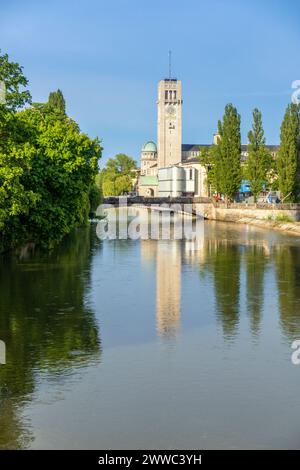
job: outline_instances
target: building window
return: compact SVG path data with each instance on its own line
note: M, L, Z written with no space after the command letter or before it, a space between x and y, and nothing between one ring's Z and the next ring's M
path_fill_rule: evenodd
M193 170L191 167L190 172L189 179L192 180L193 178Z
M174 100L176 100L176 90L174 90Z
M170 90L169 93L169 99L172 100L172 90Z
M165 100L168 100L168 92L169 91L165 90Z

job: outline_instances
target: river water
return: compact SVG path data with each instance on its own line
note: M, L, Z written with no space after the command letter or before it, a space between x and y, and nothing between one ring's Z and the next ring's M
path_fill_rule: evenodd
M0 338L6 344L6 364L0 365L0 448L92 448L96 449L191 448L205 449L216 448L300 448L300 367L291 363L292 342L300 338L300 240L295 237L243 225L205 222L203 239L197 242L169 240L98 240L94 225L78 231L51 253L24 253L20 256L2 256L0 265Z

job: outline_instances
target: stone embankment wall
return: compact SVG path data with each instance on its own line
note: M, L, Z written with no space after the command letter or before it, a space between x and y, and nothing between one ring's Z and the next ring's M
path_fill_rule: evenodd
M231 204L217 203L215 204L211 203L209 208L207 208L209 212L209 217L216 220L233 221L243 218L253 218L262 220L275 219L282 217L286 217L296 221L300 221L300 205L298 204L248 204Z
M195 200L194 203L194 209L203 216L208 219L227 222L231 222L255 225L263 228L272 229L288 232L292 234L300 236L300 204L242 204L208 203L202 203Z

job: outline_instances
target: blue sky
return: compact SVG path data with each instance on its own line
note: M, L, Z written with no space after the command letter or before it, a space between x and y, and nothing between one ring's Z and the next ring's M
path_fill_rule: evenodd
M184 105L183 110L183 143L210 143L218 121L222 116L225 104L232 101L242 116L242 141L246 142L253 107L261 108L268 143L278 143L281 119L292 92L291 83L300 78L300 2L296 0L254 0L250 1L222 0L174 0L170 3L159 0L95 0L9 1L0 0L1 11L0 48L24 66L34 101L45 101L50 91L61 87L67 102L67 111L90 136L100 136L104 148L103 161L119 152L124 152L138 159L141 146L147 140L156 140L156 98L158 81L168 75L168 50L173 49L173 75L182 80Z

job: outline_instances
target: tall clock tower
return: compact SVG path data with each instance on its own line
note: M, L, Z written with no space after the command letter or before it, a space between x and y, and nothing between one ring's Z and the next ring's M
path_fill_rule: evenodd
M176 79L169 78L160 81L158 87L158 99L157 103L158 107L158 119L157 123L158 127L157 133L158 151L158 168L163 168L177 164L181 162L182 156L181 143L182 145L182 106L181 81Z

